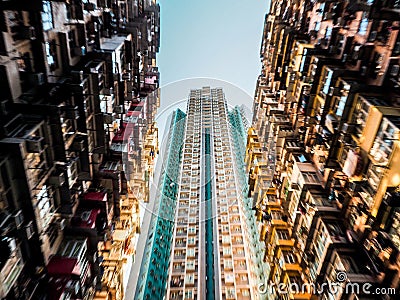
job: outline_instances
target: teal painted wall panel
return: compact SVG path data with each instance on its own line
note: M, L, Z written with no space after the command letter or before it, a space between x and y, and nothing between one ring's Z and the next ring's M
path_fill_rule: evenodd
M154 211L150 225L146 247L141 266L135 299L164 299L166 290L171 250L171 244L173 239L174 223L179 184L182 153L182 147L184 138L185 122L186 114L178 109L174 114L171 122L168 140L167 155L163 165L163 169L160 178L160 183Z

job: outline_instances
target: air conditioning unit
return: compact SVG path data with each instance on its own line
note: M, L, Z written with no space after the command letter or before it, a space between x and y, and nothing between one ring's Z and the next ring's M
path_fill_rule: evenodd
M336 53L338 49L338 47L336 46L331 45L330 47L329 45L329 53L332 53L330 54L335 53Z
M348 187L350 191L354 192L358 192L360 189L360 184L357 182L349 182L349 186Z
M72 150L74 151L78 151L80 152L85 150L85 145L84 140L77 140L79 141L74 141L72 145Z
M71 75L73 80L75 81L73 82L79 82L79 83L83 81L84 79L84 72L81 70L77 71L79 70L73 70L72 72L71 70Z
M294 190L300 190L300 187L298 183L292 183L291 185L291 189Z
M50 184L54 186L58 187L64 184L65 180L64 174L62 172L61 174L53 175L49 177L49 184Z
M102 93L103 94L109 96L113 95L114 93L113 88L103 88Z
M131 79L131 73L127 72L126 72L122 74L122 80L130 81Z
M45 82L45 77L44 73L34 73L32 74L31 75L31 80L34 85L39 86L44 84Z
M107 124L112 124L114 120L114 117L110 114L105 114L103 115L104 121L104 123Z
M328 95L331 96L339 96L340 94L340 90L336 87L331 87L330 86Z
M64 108L65 117L68 119L77 119L79 118L79 114L78 107L76 106L74 107L70 107Z
M344 123L342 128L342 132L345 133L349 133L347 134L353 133L355 129L355 125L346 123Z
M30 137L25 140L26 144L27 150L29 153L40 153L43 149L43 144L44 140L43 137L33 136L34 137Z
M369 38L368 39L369 42L375 41L375 40L377 37L377 31L372 31L370 34Z
M96 4L90 2L88 3L84 3L84 9L87 11L94 11L96 8Z
M113 113L122 114L124 110L123 105L117 105L118 106L115 106L113 111L115 112Z

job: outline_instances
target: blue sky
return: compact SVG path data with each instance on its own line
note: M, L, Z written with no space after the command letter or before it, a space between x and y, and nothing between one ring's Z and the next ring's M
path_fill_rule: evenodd
M161 74L161 86L177 80L196 77L209 77L227 81L243 89L253 96L257 77L260 73L261 65L259 54L265 13L269 7L269 0L160 0L161 12L161 46L158 58Z
M160 137L162 137L168 116L174 108L179 107L185 109L185 101L191 88L200 88L207 85L213 87L223 87L228 101L231 105L244 104L251 110L256 81L261 69L260 52L261 41L265 15L269 6L269 0L159 0L161 8L161 45L157 60L160 69L161 103L157 120L160 131ZM165 108L179 101L182 101L174 107ZM192 79L185 82L175 82L186 79ZM204 78L213 78L218 80L209 80ZM191 78L202 78L197 80Z

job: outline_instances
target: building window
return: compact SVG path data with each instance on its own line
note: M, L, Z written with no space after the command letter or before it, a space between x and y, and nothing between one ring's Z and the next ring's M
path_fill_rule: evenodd
M51 189L44 185L42 189L39 192L36 197L37 199L37 206L39 210L40 217L43 223L42 223L45 228L49 223L52 217L53 209L52 198L52 194Z
M337 106L336 113L337 116L342 116L344 111L345 106L347 99L347 95L343 95L345 96L340 97L340 99Z
M333 27L327 27L325 33L325 38L328 39L331 37Z
M189 248L187 252L187 256L190 257L195 257L195 249L191 248Z
M282 216L280 212L278 211L275 211L271 212L272 219L277 220L282 220Z
M49 68L50 68L50 71L53 71L57 69L58 67L58 63L56 46L55 41L52 41L48 43L45 43L46 56Z
M186 264L186 269L189 270L194 270L195 268L195 262L191 260L192 261L188 261Z
M50 247L53 247L56 240L57 240L58 236L58 229L56 224L55 223L51 223L48 228L46 234L47 232L48 238L49 236L49 241Z
M43 29L45 31L53 29L53 22L52 13L51 2L49 1L43 1L42 4L42 14L41 12Z
M287 231L281 230L277 230L277 235L279 240L288 240L289 237Z
M333 71L332 70L328 70L326 76L324 80L324 84L322 92L326 95L329 93L329 90L333 74Z
M321 233L317 236L316 243L316 249L319 256L320 257L321 257L325 249L326 244L327 240L327 235L326 230L322 225L322 228L323 232L319 232Z
M316 173L312 172L303 172L302 174L304 178L304 181L307 183L320 183L320 181Z
M367 12L363 12L362 18L358 29L358 34L363 35L365 35L367 32L368 23L369 21Z
M189 290L185 291L185 299L193 299L193 291L192 290Z
M71 57L75 57L76 56L76 52L77 43L75 34L75 30L72 30L68 32L68 38L69 42L70 52Z
M290 264L294 264L296 261L294 254L288 251L282 251L282 255L285 262L285 263Z

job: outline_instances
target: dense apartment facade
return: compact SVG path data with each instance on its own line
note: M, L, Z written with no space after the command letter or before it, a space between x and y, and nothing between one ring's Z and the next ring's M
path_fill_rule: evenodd
M284 291L275 288L281 283L288 288L291 284L320 286L324 283L337 283L341 272L347 273L340 285L370 283L372 292L375 288L386 289L382 299L394 299L399 292L399 191L400 187L399 140L399 66L400 60L399 1L279 1L271 1L270 12L266 15L261 49L262 73L258 79L254 101L252 126L248 131L246 155L246 163L250 188L248 195L252 197L264 253L263 258L269 265L267 280L269 299L311 299L317 292L311 289L304 292L292 289ZM376 299L376 295L361 293L346 294L345 288L335 292L326 288L317 295L322 299Z
M0 299L123 299L136 245L137 235L140 231L139 201L148 201L149 181L153 173L153 161L159 149L155 116L159 103L156 55L159 49L159 7L156 1L131 0L127 1L94 0L76 1L1 1L0 6L0 75L1 79L0 112L0 253Z
M247 196L248 190L245 173L244 160L247 130L244 124L242 114L238 108L228 113L227 103L221 88L212 89L207 87L190 91L186 114L179 110L174 113L169 130L168 143L163 172L160 178L160 186L153 218L136 292L136 299L160 299L164 297L168 299L259 299L256 285L264 280L263 262L259 259L261 251L257 246L258 235L253 212Z

